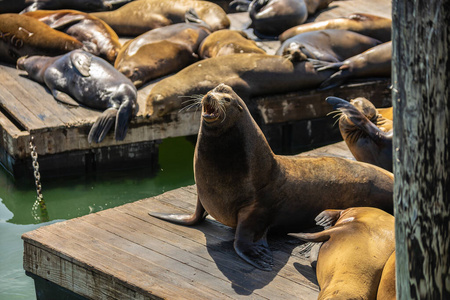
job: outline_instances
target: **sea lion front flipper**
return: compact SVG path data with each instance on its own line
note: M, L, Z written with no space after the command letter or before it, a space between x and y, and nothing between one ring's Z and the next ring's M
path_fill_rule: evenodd
M236 228L234 244L234 248L237 254L243 259L252 265L264 271L271 271L273 263L273 256L271 251L268 246L266 236L268 228L256 220L262 220L255 215L255 210L249 207L245 207L240 210L238 214L238 223Z
M76 50L71 52L70 57L71 62L74 67L79 73L85 77L91 76L90 75L90 71L91 61L92 57L85 52L84 52L80 50Z
M55 89L52 89L51 91L54 98L58 101L65 104L72 106L78 107L79 105L79 103L72 98L72 97L65 93Z
M197 198L196 210L195 211L192 215L186 214L172 214L152 212L149 212L149 215L169 222L182 225L186 225L188 226L197 224L205 219L208 214L201 203L199 198Z
M88 137L88 142L91 143L94 141L99 144L104 138L114 123L116 118L117 112L118 110L115 108L108 108L98 117L96 121L91 128Z
M328 209L323 211L315 218L316 224L317 225L324 227L325 229L329 228L335 224L335 223L339 218L343 210L340 210Z

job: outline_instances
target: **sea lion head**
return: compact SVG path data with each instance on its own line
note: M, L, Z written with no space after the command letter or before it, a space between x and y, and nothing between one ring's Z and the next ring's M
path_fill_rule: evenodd
M30 78L38 82L44 83L44 74L47 69L54 61L61 56L54 57L42 56L32 56L30 57L24 56L17 59L16 65L17 69L21 70L25 70Z
M306 61L308 57L305 53L306 49L301 43L295 42L291 42L288 47L286 47L283 51L282 55L286 58L293 62L297 62Z
M366 118L372 121L376 118L377 114L377 111L375 107L372 102L371 102L367 99L363 97L359 97L354 99L353 99L349 102L355 107L366 116Z

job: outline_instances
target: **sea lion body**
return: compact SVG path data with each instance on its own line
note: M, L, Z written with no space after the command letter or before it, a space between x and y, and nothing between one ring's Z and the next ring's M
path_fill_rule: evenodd
M322 61L339 62L344 60L350 57L361 53L381 43L380 41L351 31L332 29L325 29L327 30L313 31L300 34L288 39L282 43L276 53L278 55L294 57L299 60L313 59Z
M316 62L315 61L316 69L320 71L327 70L336 70L336 72L328 79L321 84L321 89L327 89L341 85L343 83L349 79L353 78L374 77L391 77L392 53L392 42L387 42L382 44L378 45L352 57L350 57L341 62L336 63Z
M339 18L316 22L302 24L288 29L278 36L281 43L294 36L307 32L328 29L334 29L347 30L355 32L377 39L382 42L386 42L391 40L392 19L380 17L374 15L359 13L355 14L352 14L346 17Z
M230 26L230 22L224 10L219 6L213 3L206 1L182 0L168 0L164 1L158 0L142 0L140 1L134 1L127 4L114 11L93 13L93 15L103 20L114 29L119 36L137 36L155 28L162 27L172 24L185 22L185 15L187 11L193 9L200 19L210 26L212 31L228 28Z
M383 269L388 259L395 250L395 233L394 226L395 220L393 216L379 209L371 207L354 207L343 210L326 210L316 217L317 223L331 223L337 219L334 226L317 233L303 233L294 235L303 240L313 242L323 242L320 248L316 268L317 279L320 287L319 300L328 299L360 299L375 300Z
M114 64L114 62L121 47L121 44L117 35L104 21L89 14L73 10L58 10L56 11L40 10L38 11L28 12L23 15L26 15L35 18L55 29L60 30L75 38L84 44L84 50L101 57Z
M394 251L389 258L384 267L381 276L380 282L377 293L377 300L396 300L396 283L395 254L396 252Z
M322 74L322 72L315 72L312 64L308 62L294 63L280 56L254 53L244 53L215 57L203 60L186 67L174 75L164 79L154 85L147 98L145 113L152 116L162 116L170 112L181 109L187 96L203 95L221 83L231 86L243 99L247 100L252 96L283 93L304 88L313 88L317 86L331 74Z
M53 29L47 25L31 17L17 14L0 14L0 59L1 61L15 64L18 58L24 56L40 55L55 56L63 54L75 49L83 48L83 44L74 38L66 34Z
M259 53L263 54L266 53L263 49L259 48L254 41L248 38L245 32L233 30L224 29L212 33L206 38L202 42L199 48L199 56L203 59L219 56L234 54L239 53Z
M264 270L271 270L272 256L267 244L266 237L267 231L272 229L287 232L294 232L313 226L313 215L328 207L373 206L392 211L393 174L373 165L332 157L312 157L280 156L273 153L262 132L252 117L243 100L228 85L220 84L202 98L202 119L194 155L194 173L198 196L197 206L194 215L182 215L151 213L153 216L180 224L189 225L200 222L208 213L220 222L236 229L234 245L236 252L249 263Z
M129 79L115 69L106 61L87 52L80 50L75 50L57 58L37 56L22 58L18 61L18 68L27 71L30 77L38 82L45 83L57 100L70 105L78 105L77 102L92 108L104 110L103 114L96 121L90 131L88 141L101 142L115 121L115 140L124 140L129 120L135 112L137 93L136 89Z
M308 11L304 0L253 0L249 6L249 14L252 21L252 26L256 35L259 36L277 36L284 31L296 25L304 23L308 16Z
M22 13L40 10L48 10L69 9L73 9L77 10L90 12L91 11L99 11L110 10L133 0L30 0L24 0L29 5L20 13Z
M115 68L117 69L127 77L138 87L144 83L158 77L178 71L198 60L197 51L202 40L208 36L209 31L203 27L196 24L178 23L159 28L154 29L145 33L126 43L120 52L115 63Z
M334 109L340 110L342 114L339 120L339 126L341 134L348 147L356 160L373 164L392 172L393 167L392 152L393 122L379 114L373 104L368 100L364 98L357 98L347 102L346 100L335 97L328 97L327 102L333 105Z

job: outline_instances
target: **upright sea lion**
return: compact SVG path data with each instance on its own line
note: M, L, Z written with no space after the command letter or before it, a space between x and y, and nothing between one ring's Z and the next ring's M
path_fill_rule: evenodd
M396 283L395 254L396 252L394 251L389 258L384 267L381 276L380 282L377 293L377 300L396 300Z
M314 63L318 71L329 70L336 70L335 74L321 84L320 88L323 90L332 88L340 85L349 79L353 78L370 77L391 77L392 42L387 42L369 49L360 54L356 55L338 63L330 63L319 61L315 61Z
M297 232L313 225L313 216L328 207L374 206L392 212L393 206L393 174L375 166L355 161L334 157L280 156L273 153L264 135L252 117L244 101L227 85L221 83L202 98L202 118L194 155L194 173L198 197L196 209L192 215L176 214L149 213L153 216L182 225L193 225L203 220L208 213L224 225L236 228L234 247L239 256L256 267L265 270L271 270L272 254L267 244L266 235L269 230L274 229L289 232Z
M53 57L35 56L19 59L17 65L19 69L26 70L29 76L35 81L46 84L57 101L76 106L80 103L92 108L105 110L98 118L90 130L88 137L89 144L93 141L98 143L102 141L111 127L115 122L115 140L124 140L130 119L136 110L137 91L131 81L115 69L111 64L100 58L82 50L76 50L59 57Z
M126 43L120 52L115 63L115 68L131 80L137 88L146 82L158 77L178 71L198 60L197 52L201 42L208 36L209 32L205 27L196 24L178 23L159 28L154 29L145 33Z
M252 96L282 93L297 90L316 87L331 74L324 74L320 72L316 72L310 62L293 63L282 56L251 53L244 53L215 57L203 60L186 67L174 75L164 79L154 85L147 98L145 113L149 115L161 116L183 107L186 97L205 94L219 84L224 83L232 87L246 102Z
M368 100L364 98L356 98L349 102L343 99L335 97L329 97L325 100L332 105L334 109L342 111L342 114L339 120L339 126L341 134L346 143L356 160L373 164L392 172L393 165L392 156L392 140L393 134L392 125L392 121L383 117L382 115L378 113L373 104Z
M247 34L242 31L224 29L214 32L204 39L201 44L199 48L199 56L203 59L219 56L234 54L239 53L259 53L263 54L267 52L257 46L256 42L248 38Z
M53 29L47 25L31 17L18 14L0 14L0 60L4 62L15 64L18 58L24 56L40 55L55 56L60 55L75 49L82 48L83 44L76 39L66 34Z
M93 15L103 20L112 27L119 36L123 35L128 36L137 36L155 28L161 27L176 23L181 23L185 22L185 15L187 11L192 10L197 14L199 18L209 25L212 31L229 28L230 22L224 10L219 6L211 2L205 1L183 0L141 0L131 2L114 11L93 13Z
M395 231L394 226L395 220L393 216L379 209L371 207L354 207L343 210L325 210L316 217L319 225L336 223L332 227L316 233L302 233L294 235L303 240L313 242L323 242L319 251L316 268L317 279L320 287L319 299L360 299L375 300L383 268L386 262L395 249Z
M58 10L54 11L50 10L37 10L39 11L28 12L23 15L26 15L35 18L53 28L64 32L80 41L84 44L84 50L101 57L114 64L114 62L121 47L121 44L117 35L104 21L89 14L74 10Z
M376 39L382 42L386 42L391 40L392 19L380 17L373 15L360 13L356 13L348 16L339 18L316 22L306 23L290 28L282 33L279 37L280 42L283 42L288 39L299 34L307 32L328 29L337 29L353 31Z
M303 33L290 38L283 42L275 54L279 55L291 57L300 61L308 59L313 59L322 61L339 62L352 56L359 54L368 49L380 44L380 41L351 31L331 29L325 29L327 30L314 31Z

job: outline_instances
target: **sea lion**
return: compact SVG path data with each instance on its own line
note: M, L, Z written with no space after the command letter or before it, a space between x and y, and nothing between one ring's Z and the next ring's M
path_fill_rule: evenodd
M152 216L182 225L193 225L203 220L208 213L224 225L236 228L234 247L238 255L251 264L263 270L271 270L272 254L267 244L266 233L272 229L287 232L297 232L313 225L313 216L328 207L374 206L392 212L393 206L393 174L375 166L355 161L334 157L280 156L273 153L264 135L252 117L244 101L228 85L220 84L201 99L202 111L201 123L194 154L194 173L198 197L196 209L192 215L176 214L150 213Z
M316 22L302 24L288 29L278 36L281 43L288 39L299 34L307 32L328 29L337 29L353 31L376 39L382 42L386 42L391 40L392 19L390 19L368 14L359 13L355 13L345 17Z
M375 77L391 77L392 42L387 42L369 49L355 56L348 58L341 62L335 63L330 63L319 61L314 62L315 66L318 71L328 70L332 69L338 71L323 82L320 87L321 90L329 89L340 85L352 78Z
M343 210L325 210L316 217L318 226L322 224L328 225L336 222L334 226L317 233L303 233L294 235L307 242L324 242L320 248L316 268L316 274L320 289L318 299L360 299L375 300L383 268L386 262L395 249L395 231L394 226L395 220L393 216L379 209L372 207L354 207Z
M214 32L204 39L201 44L199 48L199 56L203 59L219 56L228 55L238 53L259 53L263 54L267 52L257 46L256 42L248 38L247 34L242 31L224 29Z
M379 114L372 103L368 100L364 98L358 98L354 99L349 102L343 99L335 97L327 97L326 101L333 106L333 108L342 112L339 121L339 126L341 134L351 152L356 160L373 164L383 168L389 171L393 170L392 151L392 143L393 133L392 126L393 122Z
M308 16L308 11L304 0L253 0L249 6L249 14L252 21L251 27L253 27L255 35L264 38L268 36L276 37L284 31L296 25L304 23Z
M358 54L379 44L380 44L380 41L351 31L332 29L327 29L325 30L315 31L303 33L290 38L283 42L276 52L277 55L287 56L300 61L308 59L313 59L322 61L337 62L343 61L345 59Z
M77 10L90 12L91 11L99 11L110 10L118 7L133 0L25 0L25 4L30 5L20 12L22 13L39 10L48 10L69 9L73 9Z
M0 60L4 62L15 64L18 58L24 56L40 55L55 56L60 55L75 49L82 48L83 44L74 38L66 34L53 29L47 25L31 17L18 14L0 14Z
M205 94L219 84L224 83L230 86L247 102L252 96L282 93L309 88L314 88L331 75L315 71L312 64L308 62L294 63L280 56L254 53L244 53L215 57L203 60L186 67L174 75L164 79L155 84L148 95L146 102L145 115L160 117L170 112L181 109L187 97Z
M115 63L115 68L131 80L137 88L146 82L158 77L178 71L198 60L198 55L196 54L200 44L210 33L205 27L196 24L178 23L159 28L154 29L145 33L126 43L121 50Z
M114 29L119 36L137 36L155 28L166 26L175 23L181 23L185 22L185 15L187 11L195 11L199 18L209 25L212 31L229 28L230 22L224 10L219 6L211 2L205 1L183 0L142 0L131 2L114 11L93 13L93 15L103 20Z
M395 254L396 252L394 251L389 258L384 267L381 276L380 282L377 293L377 300L396 300L396 283Z
M84 50L101 57L112 63L115 61L117 54L121 47L121 44L117 35L104 21L89 14L74 10L37 10L39 11L28 12L23 15L26 15L35 18L51 27L51 28L59 30L75 38L84 44Z
M74 50L62 56L56 57L34 56L26 58L20 58L17 63L18 68L26 71L33 80L44 84L49 88L56 100L67 104L76 106L80 103L95 109L106 109L93 125L88 136L89 144L93 141L100 144L115 121L115 140L124 140L131 116L136 112L137 91L132 82L106 61L85 51L79 50Z

